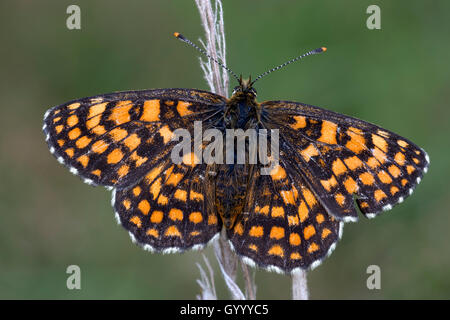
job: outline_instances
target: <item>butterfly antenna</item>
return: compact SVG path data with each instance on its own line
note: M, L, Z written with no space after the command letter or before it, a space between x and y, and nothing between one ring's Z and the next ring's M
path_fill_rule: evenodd
M257 77L255 79L251 84L252 85L257 81L263 77L286 66L303 58L307 56L321 53L326 51L328 49L325 47L321 47L301 55L278 66L267 71L263 73Z
M199 47L191 41L176 31L174 34L175 37L191 46L204 55L215 62L220 66L226 70L240 83L239 77L230 69L221 62L214 58L206 52L206 51Z

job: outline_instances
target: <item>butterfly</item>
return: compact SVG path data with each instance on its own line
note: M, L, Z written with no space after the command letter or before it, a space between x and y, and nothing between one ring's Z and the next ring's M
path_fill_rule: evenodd
M341 236L344 222L357 221L358 213L355 203L364 216L371 218L401 202L413 192L429 165L429 157L425 151L406 138L367 122L307 104L288 101L256 101L257 92L253 85L266 72L253 81L235 77L238 81L231 98L196 89L162 89L119 92L78 99L53 107L45 113L43 130L51 153L64 165L90 185L107 187L112 190L112 203L117 220L129 233L133 242L150 251L169 253L202 248L217 237L223 228L233 250L248 264L283 273L315 268L332 252ZM214 129L224 136L227 130L235 129L263 131L268 139L277 131L278 160L266 174L262 173L263 164L246 161L242 163L206 163L193 151L183 154L181 162L174 163L172 155L177 145L176 130L182 128L195 138L195 122L201 122L203 131ZM326 48L319 48L271 70L276 70L307 55L321 53ZM202 152L208 148L208 140L200 142ZM175 34L180 39L193 45L180 34ZM245 143L245 151L249 151L251 144ZM190 150L194 150L196 144L192 141Z

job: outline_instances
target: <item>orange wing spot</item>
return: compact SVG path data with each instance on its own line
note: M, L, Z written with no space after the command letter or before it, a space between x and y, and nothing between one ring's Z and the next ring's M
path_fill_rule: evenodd
M59 139L61 140L57 140L58 145L61 147L65 144L65 140L63 140Z
M287 190L289 191L283 190L279 192L285 204L290 204L295 205L294 194L292 190Z
M65 152L71 159L74 155L74 150L73 148L69 148L65 150Z
M82 149L86 147L92 140L93 139L86 137L88 136L84 136L80 138L76 141L76 144L77 148Z
M402 179L401 182L402 186L407 186L405 185L409 183L410 182L406 179Z
M291 127L292 128L296 130L302 128L306 127L306 118L303 116L296 116L292 117L294 118L296 122L295 123L290 125Z
M387 196L382 190L378 189L376 191L375 189L374 196L377 202L379 202L383 199L387 197Z
M258 206L255 207L255 213L260 213L266 215L268 215L269 211L269 206L267 205L261 208Z
M110 164L115 164L121 161L123 157L123 155L122 151L118 148L116 148L108 154L107 159L107 163Z
M166 181L166 183L175 187L176 187L181 180L182 178L183 180L184 174L182 173L172 173Z
M119 101L113 109L112 107L111 113L109 117L109 120L113 121L116 125L120 125L128 122L131 120L130 116L129 111L133 106L133 105L132 101L126 100L128 101Z
M134 134L132 134L123 141L123 142L127 148L131 151L135 149L140 145L141 141L141 140L135 132Z
M343 206L345 202L346 199L345 196L340 193L338 193L335 195L335 199L337 203L341 206Z
M364 208L368 208L369 206L370 205L366 202L361 202L360 205L360 207L364 209Z
M263 227L261 226L252 226L249 232L249 235L253 237L262 237L264 233Z
M63 129L65 127L62 125L57 125L59 126L55 126L55 130L58 135Z
M374 157L370 157L366 162L369 167L373 169L377 168L379 165L379 164L378 160Z
M411 165L407 165L406 169L408 174L411 175L416 169Z
M398 192L399 192L399 188L395 186L392 186L390 190L391 194L394 195Z
M317 200L313 193L308 189L304 188L302 191L303 196L310 208L315 207L313 206L317 204Z
M418 150L415 150L415 152L418 156L419 155L422 153Z
M148 100L144 101L142 114L140 118L141 121L150 122L160 121L160 102L157 98L153 100Z
M106 151L109 145L104 141L102 140L98 140L92 145L91 149L93 152L101 154L102 153Z
M187 102L181 101L179 101L176 108L180 116L184 117L184 116L192 114L193 112L187 108L192 104Z
M375 181L374 177L369 173L367 172L365 172L359 175L359 180L366 185L373 185Z
M135 197L139 196L141 192L141 188L138 186L136 186L132 191Z
M94 133L97 135L102 135L106 133L106 131L104 127L105 126L97 126L93 128L92 131Z
M201 212L193 212L189 215L189 219L192 223L197 224L203 221L203 218Z
M362 134L361 130L351 127L347 130L347 134L350 138L350 140L346 143L346 147L350 150L358 154L365 150L367 148L366 145L366 140Z
M345 173L347 170L347 169L343 162L339 158L335 160L332 165L332 170L335 175L338 176Z
M95 175L99 177L100 177L101 173L101 170L97 169L92 171L91 170L91 174Z
M344 181L344 185L348 193L352 194L357 192L356 191L358 190L358 186L354 179L350 177L349 177Z
M375 146L380 149L385 153L388 151L388 145L385 139L377 135L373 134L372 135L372 141Z
M168 237L180 237L181 239L181 234L177 227L172 225L173 226L168 227L165 232L164 235Z
M115 128L109 132L109 134L113 140L117 142L123 140L128 134L127 130L119 128Z
M415 164L419 164L421 162L416 158L412 158L412 160L413 160Z
M394 160L401 166L403 166L405 163L405 155L403 153L399 152L395 154Z
M338 183L334 176L333 175L330 179L326 180L321 180L321 183L325 189L329 192L331 191L331 189L335 187Z
M311 157L320 155L317 149L313 144L309 144L309 146L300 152L302 156L305 160L305 161L309 162Z
M162 219L163 219L163 215L164 215L162 211L153 211L151 215L150 220L152 223L156 223L157 224L161 223Z
M157 229L151 228L149 228L146 233L147 235L152 236L156 238L160 237L159 236L159 233Z
M146 157L141 157L138 155L136 151L135 151L130 155L130 159L134 161L135 161L135 166L138 167L140 166L148 160L148 158Z
M127 209L125 210L129 210L131 206L131 203L129 199L126 199L122 201L123 206Z
M396 178L401 175L401 170L396 166L394 165L392 165L388 167L388 170L391 175L395 178Z
M324 222L325 219L323 214L318 214L316 217L316 221L320 224Z
M186 202L187 198L187 192L184 190L178 189L175 191L174 198L184 202Z
M190 190L190 200L201 201L205 200L204 199L203 194L195 192L194 190Z
M168 203L168 198L165 196L161 194L160 194L158 198L157 203L160 205L167 205Z
M159 129L159 133L163 139L164 144L166 144L171 141L171 140L173 136L173 132L169 129L170 128L166 125ZM184 161L184 158L183 159Z
M88 130L91 130L99 125L101 118L101 114L98 115L88 119L86 122L86 126Z
M337 143L336 138L337 128L337 124L326 120L325 119L322 123L321 131L321 135L317 140L324 143L329 144L335 144Z
M161 165L159 166L158 166L153 169L146 175L145 180L147 184L149 184L155 180L160 174L164 166L165 165Z
M61 119L61 117L56 117L58 118L54 118L53 121L54 124L60 121Z
M293 260L299 260L303 257L297 252L293 252L292 254L291 252L290 258Z
M307 240L312 237L312 236L316 234L316 231L313 225L308 225L304 230L304 232L303 230L305 240Z
M285 212L283 207L272 207L271 214L271 215L273 218L278 217L283 217L285 216Z
M96 104L94 105L89 108L89 112L88 119L92 118L98 115L101 115L106 109L107 102L103 103Z
M78 127L76 128L75 128L70 131L69 131L68 135L71 140L73 140L79 137L81 133L81 131Z
M275 226L271 227L270 238L276 239L278 240L285 237L285 232L284 228Z
M121 178L127 175L129 171L129 166L127 165L123 165L118 169L117 173L119 177L120 178Z
M174 101L170 100L167 100L163 102L168 106L173 106L174 105Z
M73 103L67 106L67 108L71 110L74 110L80 107L81 104L79 103Z
M294 246L299 246L301 243L301 239L299 234L297 233L291 233L289 237L289 243Z
M372 148L372 153L375 158L380 162L378 163L384 163L386 160L386 154L384 152L377 148L373 149Z
M193 231L189 234L192 236L197 236L201 234L199 231Z
M143 213L141 214L148 215L149 212L151 207L148 201L144 199L145 200L141 200L138 205L138 209ZM153 211L152 218L150 219L155 219L153 217L157 211L155 211L154 213ZM162 220L162 215L161 218ZM153 220L151 221L154 222Z
M353 171L354 170L361 167L363 164L361 160L356 156L355 156L345 159L344 161L348 168Z
M189 166L194 167L198 164L201 163L199 158L193 153L191 151L191 153L184 155L182 161L185 164Z
M402 140L397 140L397 144L402 147L404 148L408 147L409 144L406 142Z
M53 114L54 115L55 115L59 114L61 110L59 109L57 110L55 110Z
M234 226L234 233L238 234L242 236L244 231L242 224L240 222L238 223Z
M309 214L309 210L306 205L304 201L301 201L301 202L298 208L298 215L302 223L307 219Z
M288 215L288 222L289 226L295 225L294 226L299 224L299 218L296 214L296 216L292 216Z
M137 226L139 229L142 225L141 219L137 216L132 216L134 217L130 218L130 222L131 222Z
M85 168L87 167L89 161L89 157L86 155L80 155L82 156L78 157L77 161Z
M71 116L67 118L67 124L70 128L71 127L75 126L78 122L79 120L77 116L75 115L71 115Z
M312 253L318 250L319 250L319 246L314 242L308 247L308 253Z
M272 170L271 170L270 174L273 180L280 180L286 178L286 171L279 165L278 165Z
M321 239L324 239L328 237L332 232L327 228L324 228L322 231L321 237L323 238Z
M254 244L250 244L249 243L248 248L256 252L258 251L258 247Z
M213 215L209 215L208 218L208 225L214 225L218 223L217 216Z
M161 190L161 176L160 178L156 179L150 187L150 192L153 196L154 201L155 200L159 194Z
M390 176L386 171L383 170L378 173L378 177L382 183L386 184L390 184L392 182L392 178Z
M183 219L183 211L179 209L173 208L172 208L169 213L169 218L174 221L178 221L176 220L182 221Z
M283 257L284 255L284 251L280 245L273 245L268 252L268 254L273 255L280 256L278 257Z

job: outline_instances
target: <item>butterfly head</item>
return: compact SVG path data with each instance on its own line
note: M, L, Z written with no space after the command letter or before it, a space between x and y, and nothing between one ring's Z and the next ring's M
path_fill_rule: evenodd
M253 83L251 79L251 75L248 79L243 79L241 74L239 81L239 85L234 88L233 91L233 97L238 98L246 98L255 99L257 95L257 93L255 89L254 89L252 85Z

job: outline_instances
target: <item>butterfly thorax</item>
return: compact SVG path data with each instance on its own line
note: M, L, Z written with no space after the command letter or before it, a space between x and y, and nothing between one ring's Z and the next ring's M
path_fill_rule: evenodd
M244 210L246 202L247 192L250 175L250 167L248 163L248 140L245 147L246 157L245 164L238 164L236 155L237 153L237 138L234 144L234 164L219 164L216 179L216 199L215 204L218 212L226 228L232 228L240 215ZM224 114L224 125L225 129L242 129L242 131L235 131L236 135L243 132L248 129L256 128L256 124L259 117L259 106L256 100L256 91L247 85L241 83L241 85L235 88L232 97L228 100Z

